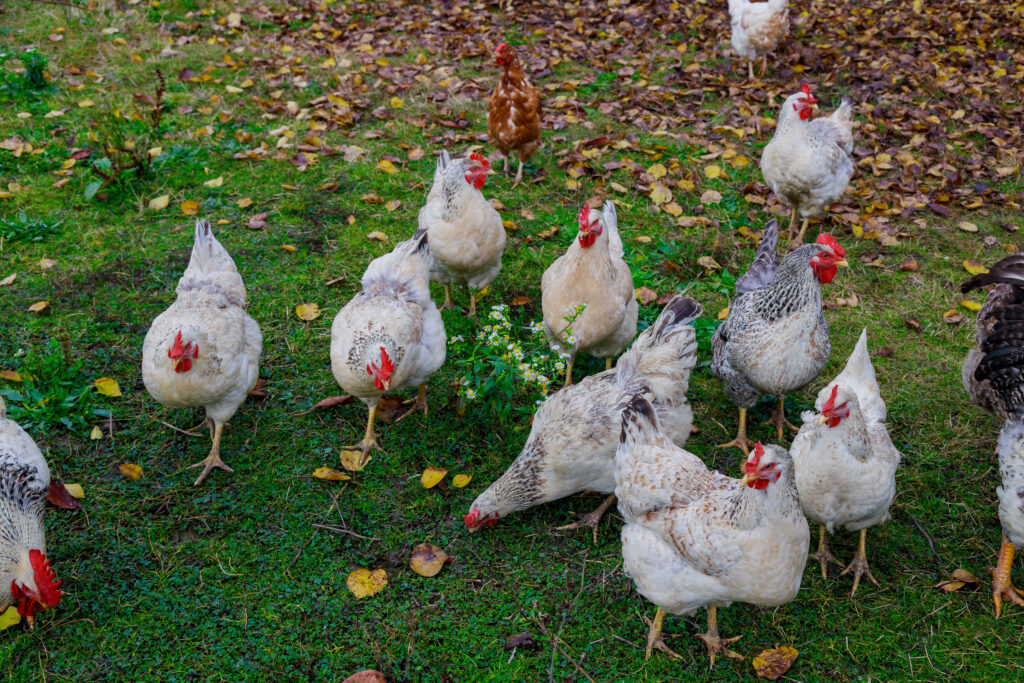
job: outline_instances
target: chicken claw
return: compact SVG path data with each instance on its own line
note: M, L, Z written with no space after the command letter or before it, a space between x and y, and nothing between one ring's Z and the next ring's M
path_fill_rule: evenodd
M744 460L753 447L753 443L747 439L746 432L746 409L739 407L739 427L735 439L727 443L718 445L717 448L724 448L737 447L743 452Z
M858 550L854 558L839 576L842 576L853 571L854 580L851 597L855 595L861 576L866 576L873 584L878 585L878 581L873 576L870 571L866 556L866 537L867 529L860 530L860 538Z
M659 607L653 622L645 617L644 620L649 626L649 631L645 655L645 659L650 659L654 648L666 654L671 658L676 659L683 659L680 655L669 648L665 643L662 636L662 629L666 612Z
M188 469L203 467L203 471L194 483L194 487L201 485L212 469L216 467L228 472L233 472L234 470L225 464L222 460L219 454L219 446L224 425L213 420L208 420L212 426L211 428L213 444L210 452L206 459L189 466Z
M788 421L785 416L784 403L784 396L780 396L778 402L777 408L769 419L763 424L775 426L777 430L777 438L780 443L783 439L785 426L797 433L800 429Z
M602 518L608 509L616 500L616 496L612 494L605 499L598 508L591 512L581 516L574 522L557 528L557 530L570 530L588 527L592 529L594 542L596 545L599 524Z
M411 405L411 408L396 420L396 424L418 410L421 410L426 418L428 411L428 404L426 394L426 383L419 385L416 398L404 401L402 405Z
M823 579L827 579L827 566L829 562L839 564L838 559L830 552L826 537L826 529L824 525L820 525L819 546L817 551L810 556L820 563Z
M745 659L743 656L727 648L727 646L739 640L743 636L738 636L726 639L720 638L717 626L717 608L714 606L707 606L707 616L708 628L707 632L696 635L706 646L710 660L710 664L709 668L713 668L716 656L721 655L733 659L741 660Z
M446 284L443 286L445 294L445 299L443 303L439 308L439 311L451 310L455 307L451 298L450 289L450 285Z
M1015 553L1015 548L1003 535L999 559L993 573L993 598L997 619L1001 616L1003 599L1007 600L1019 606L1024 606L1024 599L1021 592L1012 585L1011 570Z

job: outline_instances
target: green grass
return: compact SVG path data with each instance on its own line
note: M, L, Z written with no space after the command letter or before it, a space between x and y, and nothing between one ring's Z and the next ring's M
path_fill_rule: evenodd
M470 502L515 458L530 428L525 417L500 422L482 403L455 417L454 364L448 362L430 382L431 413L381 428L384 451L348 483L320 482L309 476L361 436L366 414L361 403L298 414L339 391L328 368L329 327L370 260L413 232L441 145L456 153L480 142L493 70L478 55L457 60L460 48L491 45L490 24L550 58L559 40L575 40L544 79L549 125L531 168L542 180L511 190L511 176L492 176L485 190L512 223L502 271L481 306L532 298L513 314L523 322L539 319L539 276L572 240L575 211L591 194L615 199L634 281L661 294L685 290L705 305L704 339L731 293L731 275L705 272L696 259L710 254L731 274L742 273L756 246L738 228L759 229L768 218L756 160L772 129L753 129L800 80L791 65L836 59L847 22L818 15L813 32L795 28L794 53L770 68L764 89L743 89L746 69L724 46L724 5L683 7L675 20L631 39L621 11L582 43L563 28L538 35L525 7L512 16L477 9L443 49L411 33L412 10L395 11L397 25L374 23L385 9L363 6L338 19L303 15L288 20L304 42L283 53L274 16L261 18L233 4L174 1L124 10L107 1L88 12L18 0L2 10L0 49L34 46L47 55L53 91L0 101L0 140L16 137L41 153L0 151L0 219L61 227L1 245L0 280L16 271L15 283L0 288L0 370L26 371L58 346L82 387L101 376L119 380L123 398L89 398L113 417L67 428L56 423L34 433L56 476L85 487L84 512L47 511L48 552L67 593L57 610L41 614L34 632L13 628L0 634L0 659L9 680L330 680L375 667L394 680L583 680L552 639L596 680L730 680L751 675L750 664L719 663L710 673L696 633L704 614L666 622L684 661L643 660L644 618L654 612L621 571L618 515L603 524L596 546L587 534L553 531L600 502L597 496L576 497L512 516L493 529L470 536L460 521ZM826 581L809 565L798 600L772 611L737 604L719 613L723 635L745 635L735 647L748 656L783 642L800 649L792 679L843 681L1020 678L1024 612L1011 606L998 622L992 614L987 571L997 552L995 421L969 404L959 383L959 362L973 338L973 314L952 326L941 315L959 304L964 259L992 263L1020 241L1001 225L1020 226L1020 174L995 175L1010 161L971 126L972 113L942 123L960 137L940 155L970 176L949 190L950 217L922 211L902 218L894 191L879 184L901 175L862 166L844 203L859 219L887 216L902 232L895 247L852 236L850 222L834 214L811 226L835 229L852 265L823 291L829 301L858 294L860 306L828 309L834 354L819 383L837 373L866 325L895 444L904 453L892 522L868 534L872 569L882 586L863 585L851 600L847 578ZM177 207L196 200L243 274L265 340L261 371L270 395L242 406L225 433L222 453L235 474L216 472L197 490L187 467L207 454L208 441L179 434L202 420L201 412L164 410L146 394L140 376L141 343L151 320L173 300L173 289L188 260L192 220ZM113 102L153 92L157 65L168 79L162 152L142 179L129 178L86 201L89 158L62 170L73 149L89 148L89 122ZM736 474L737 455L713 447L732 437L737 415L709 370L706 342L690 389L699 431L687 445L711 466ZM902 150L915 129L902 117L928 97L878 90L889 115L862 111L858 141L871 155ZM682 221L654 208L629 167L605 171L609 161L665 166ZM315 111L314 99L335 86L360 119L315 132L284 103ZM456 558L435 578L421 578L407 567L412 547L426 541ZM378 595L357 601L344 586L347 575L358 567L386 569L390 585ZM429 465L474 475L468 487L422 489L418 475ZM947 595L931 587L959 566L972 571L984 585ZM303 172L290 162L311 131L325 147ZM385 154L404 160L417 145L429 153L389 176L375 167ZM822 86L826 105L857 84L856 75L836 65L838 86ZM472 335L479 325L457 311L444 313L448 335ZM430 99L451 78L479 80L476 96L454 89L442 103ZM751 412L752 437L769 440L768 397ZM625 55L636 74L620 78L621 62L600 50L628 50L641 38L649 51ZM819 384L786 399L791 420L811 404ZM956 191L981 180L994 189L978 207ZM308 324L294 317L296 304L317 302L325 314ZM855 535L839 533L832 549L844 561L853 556ZM593 159L577 144L602 135L613 138ZM317 18L344 32L335 42L313 35ZM536 647L505 650L509 636L531 632ZM396 84L380 75L376 58L409 77ZM233 10L243 13L242 33L216 23ZM258 162L230 158L262 143L268 148ZM138 463L145 476L132 482L117 470L122 463ZM411 79L419 54L426 56L428 85ZM944 191L935 176L914 177L930 196ZM372 53L355 49L362 30L375 31ZM977 172L969 156L985 151L994 161ZM579 186L569 190L567 168L584 166ZM687 52L663 36L684 27ZM702 168L719 164L729 178L708 180ZM365 149L359 161L344 161L343 145ZM267 211L266 228L247 229L250 216ZM180 80L183 68L201 76L210 65L209 81ZM745 155L752 163L736 169L722 153ZM723 194L721 204L700 204L707 188ZM1007 94L1012 85L994 79L987 95ZM150 199L169 194L168 209L148 210ZM593 7L581 31L591 31L603 15ZM601 363L582 358L579 375L595 372ZM608 106L632 97L638 113ZM918 260L918 273L897 269L908 257ZM751 128L742 139L714 127ZM390 236L385 245L364 238L375 230ZM51 303L42 315L26 310L38 300ZM980 227L974 234L955 229L961 219ZM896 52L864 53L863 60L891 58ZM547 240L537 235L557 224L563 230ZM653 304L640 312L646 323L658 313ZM283 125L296 134L279 149ZM313 526L347 527L349 536ZM959 55L949 68L971 68ZM677 118L659 130L658 116ZM0 379L4 391L25 388ZM88 439L97 423L105 437Z

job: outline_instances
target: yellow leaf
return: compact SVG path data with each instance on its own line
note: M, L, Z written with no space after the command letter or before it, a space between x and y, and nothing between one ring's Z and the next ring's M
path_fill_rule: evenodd
M723 196L718 191L709 189L701 194L701 204L717 204L721 202Z
M0 632L21 622L21 616L16 607L12 605L5 610L0 616Z
M2 379L13 382L22 382L23 380L19 373L15 371L9 370L0 371L0 379Z
M384 569L377 569L372 571L362 568L356 570L349 575L346 581L347 588L359 599L376 594L385 588L388 582L386 573Z
M352 478L343 472L327 467L321 467L314 470L312 476L315 478L327 481L344 481L349 480Z
M964 260L963 265L966 271L972 275L980 275L989 272L989 268L970 260Z
M731 165L735 168L739 169L749 165L750 161L746 156L741 155L737 155L730 160Z
M44 311L49 305L49 301L41 301L34 303L28 307L28 312L38 313Z
M83 499L85 495L83 487L79 484L75 483L68 483L70 484L65 484L65 488L71 496L77 499Z
M450 557L445 551L438 547L427 543L421 543L414 547L410 560L410 567L418 574L425 577L432 577L438 574L446 562L450 562Z
M385 233L378 231L374 231L366 235L367 239L376 241L385 242L387 241L388 237Z
M390 102L390 106L395 109L399 109L404 107L404 101L396 96L391 98Z
M642 235L640 236L635 236L633 239L634 242L644 244L648 244L652 242L652 239L648 236Z
M472 475L462 474L458 474L453 477L452 484L453 488L462 488L469 484L472 478Z
M323 61L320 65L323 68L330 68L336 66L336 62L333 57L329 57Z
M429 489L435 487L444 478L448 471L447 469L444 469L432 467L427 467L423 472L421 476L421 483L425 489Z
M298 318L305 321L311 321L317 318L321 315L321 311L316 303L305 303L297 306L295 312Z
M282 249L291 252L297 252L297 248L294 246L289 244L280 245Z
M662 210L674 217L678 217L682 215L683 211L680 205L674 201L666 204L662 206Z
M93 382L99 394L110 397L121 397L122 393L120 389L117 381L111 378L102 377Z
M89 108L94 106L94 101L87 99L78 102L78 106L81 108Z
M384 159L377 163L377 168L380 170L388 174L394 174L398 172L398 168L389 160Z
M981 308L981 304L974 301L968 300L963 300L959 303L964 308L973 312L978 312Z
M756 675L760 678L768 680L776 680L783 676L790 668L798 656L798 651L790 645L784 645L779 647L763 651L753 658L752 662Z
M354 472L361 471L370 461L373 458L367 454L364 454L362 450L354 449L343 449L340 453L340 461L343 467L348 470Z
M288 184L281 184L282 189L284 189L290 191L298 191L299 189L298 187Z
M726 307L719 311L717 315L717 320L725 320L728 316L730 312L730 308Z
M706 255L701 257L697 260L698 265L700 265L708 271L713 270L721 269L721 265L712 257L710 255Z
M401 205L401 200L392 200L385 203L385 208L389 211L394 211L398 209Z
M149 201L148 205L149 209L154 210L160 210L164 209L168 206L169 202L169 195L164 195L153 198Z
M187 200L180 205L180 210L184 215L189 216L195 215L199 212L199 207L197 202L193 200Z
M0 280L0 286L8 286L14 283L18 273L14 272Z
M133 480L139 480L143 475L143 470L139 465L131 463L124 463L119 466L119 470L124 477Z
M957 225L962 231L973 233L978 232L978 228L975 224L968 221L962 221Z
M236 204L241 208L247 208L253 204L253 200L249 197L244 197L246 198L239 199Z
M217 188L223 185L223 176L217 176L219 177L203 182L204 186L212 188Z
M720 166L712 164L705 167L704 170L705 176L710 179L716 179L725 176Z
M158 146L149 149L148 154L151 158L155 158L159 156L162 152L162 147Z
M226 91L231 94L238 94L243 92L242 88L232 85L226 85Z
M672 200L672 193L667 187L660 183L656 182L651 185L651 191L649 195L652 201L657 205L663 204Z
M664 165L657 163L651 166L647 169L647 173L651 175L655 180L657 180L663 177L667 174L667 170Z
M102 430L98 426L94 426L90 433L90 440L98 440L102 439L103 435Z

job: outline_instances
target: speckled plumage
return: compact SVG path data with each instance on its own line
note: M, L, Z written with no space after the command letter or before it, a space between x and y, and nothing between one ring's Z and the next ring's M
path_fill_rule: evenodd
M45 499L50 485L50 472L44 457L30 435L14 422L6 418L4 401L0 397L0 613L12 604L11 583L15 580L37 592L34 575L28 556L30 550L37 549L45 553L45 536L43 522Z
M623 248L617 225L617 214L613 202L607 201L601 211L591 210L590 214L603 227L593 244L585 248L574 238L567 251L545 270L541 284L544 323L556 346L573 356L582 353L601 358L614 357L628 346L636 334L638 307L629 266L623 260ZM576 344L566 344L566 316L579 304L585 304L587 308L572 322L571 329Z
M438 160L433 183L426 202L418 214L418 229L427 231L429 236L430 279L441 284L463 284L477 290L482 289L499 275L506 235L501 217L479 190L466 180L466 172L474 162L468 158L452 159L443 151Z
M795 480L804 512L810 519L825 526L830 534L836 526L855 531L882 523L889 518L889 509L895 495L895 473L902 458L889 437L885 422L886 410L868 353L865 329L843 371L818 394L815 411L804 411L803 424L790 449L796 470ZM833 405L847 404L851 412L833 427L818 420L834 386L839 386Z
M811 258L829 248L819 244L808 244L787 254L767 285L738 296L732 301L728 317L716 331L712 341L713 350L712 371L722 380L728 397L741 408L750 408L761 394L783 395L801 388L818 376L829 358L830 348L828 325L823 313L820 285L810 265Z
M741 57L753 61L771 52L789 34L789 18L787 0L771 0L753 3L748 0L729 0L728 4L731 21L731 43L733 48Z
M144 340L142 359L143 382L153 398L166 407L205 407L208 417L222 423L231 419L257 381L262 344L262 335L258 323L244 311L247 300L245 286L231 257L214 236L208 222L202 219L196 223L193 249L189 264L177 286L175 302L154 320ZM198 355L188 372L175 372L168 354L179 331L184 343L192 342L198 345Z
M775 462L780 469L778 480L759 491L717 472L709 471L699 458L673 444L664 434L647 400L639 396L624 410L622 433L616 456L616 494L625 523L622 533L624 568L642 595L669 613L687 615L705 606L724 607L737 600L767 607L789 603L799 591L809 543L809 527L800 509L793 477L793 464L785 448L767 445L761 463Z
M761 169L765 182L786 205L795 209L801 218L811 217L842 196L853 173L852 103L846 99L831 116L802 120L794 107L805 94L801 92L789 96L782 105L774 135L762 152Z
M691 299L677 296L667 304L655 323L641 334L633 345L619 360L616 368L586 378L577 384L564 387L546 400L534 416L531 432L521 453L504 474L473 502L470 511L477 510L482 519L496 513L499 517L587 490L611 493L615 487L614 458L621 427L621 413L625 398L643 391L652 401L670 439L681 445L687 441L692 423L692 412L686 398L690 373L696 362L697 343L694 330L690 323L701 313L701 306Z
M374 260L367 269L361 281L362 289L336 316L332 324L330 349L331 367L336 380L345 391L371 406L376 404L385 392L375 386L373 376L366 371L367 364L380 361L380 346L385 348L394 365L389 391L396 392L405 387L419 387L445 362L446 336L440 313L429 295L428 235L421 229L413 238L397 245L393 251Z

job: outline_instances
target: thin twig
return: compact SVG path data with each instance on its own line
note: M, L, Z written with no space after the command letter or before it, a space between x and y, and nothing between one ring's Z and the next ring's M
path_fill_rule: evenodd
M283 574L294 580L291 576L289 572L291 568L299 558L306 548L308 547L319 531L318 529L314 528L314 530L305 543L301 546L292 560L283 572Z
M907 515L927 541L929 547L931 552L935 558L940 577L945 574L941 558L935 548L933 541L930 536L919 522L908 512L906 512Z
M199 434L189 431L183 430L161 420L158 420L161 424L175 431L185 435L195 437L202 438L203 434Z
M88 9L85 5L77 5L66 2L61 2L57 0L32 0L35 2L54 5L63 6L72 8L85 10Z
M579 673L592 683L597 683L595 679L588 674L568 653L559 646L559 639L551 635L542 621L539 619L535 622L544 634L551 642L554 648L566 658L574 667Z
M356 533L338 526L318 524L313 524L312 526L317 529L321 529L348 536L364 540L373 541L379 541L379 538L375 537L367 537Z

